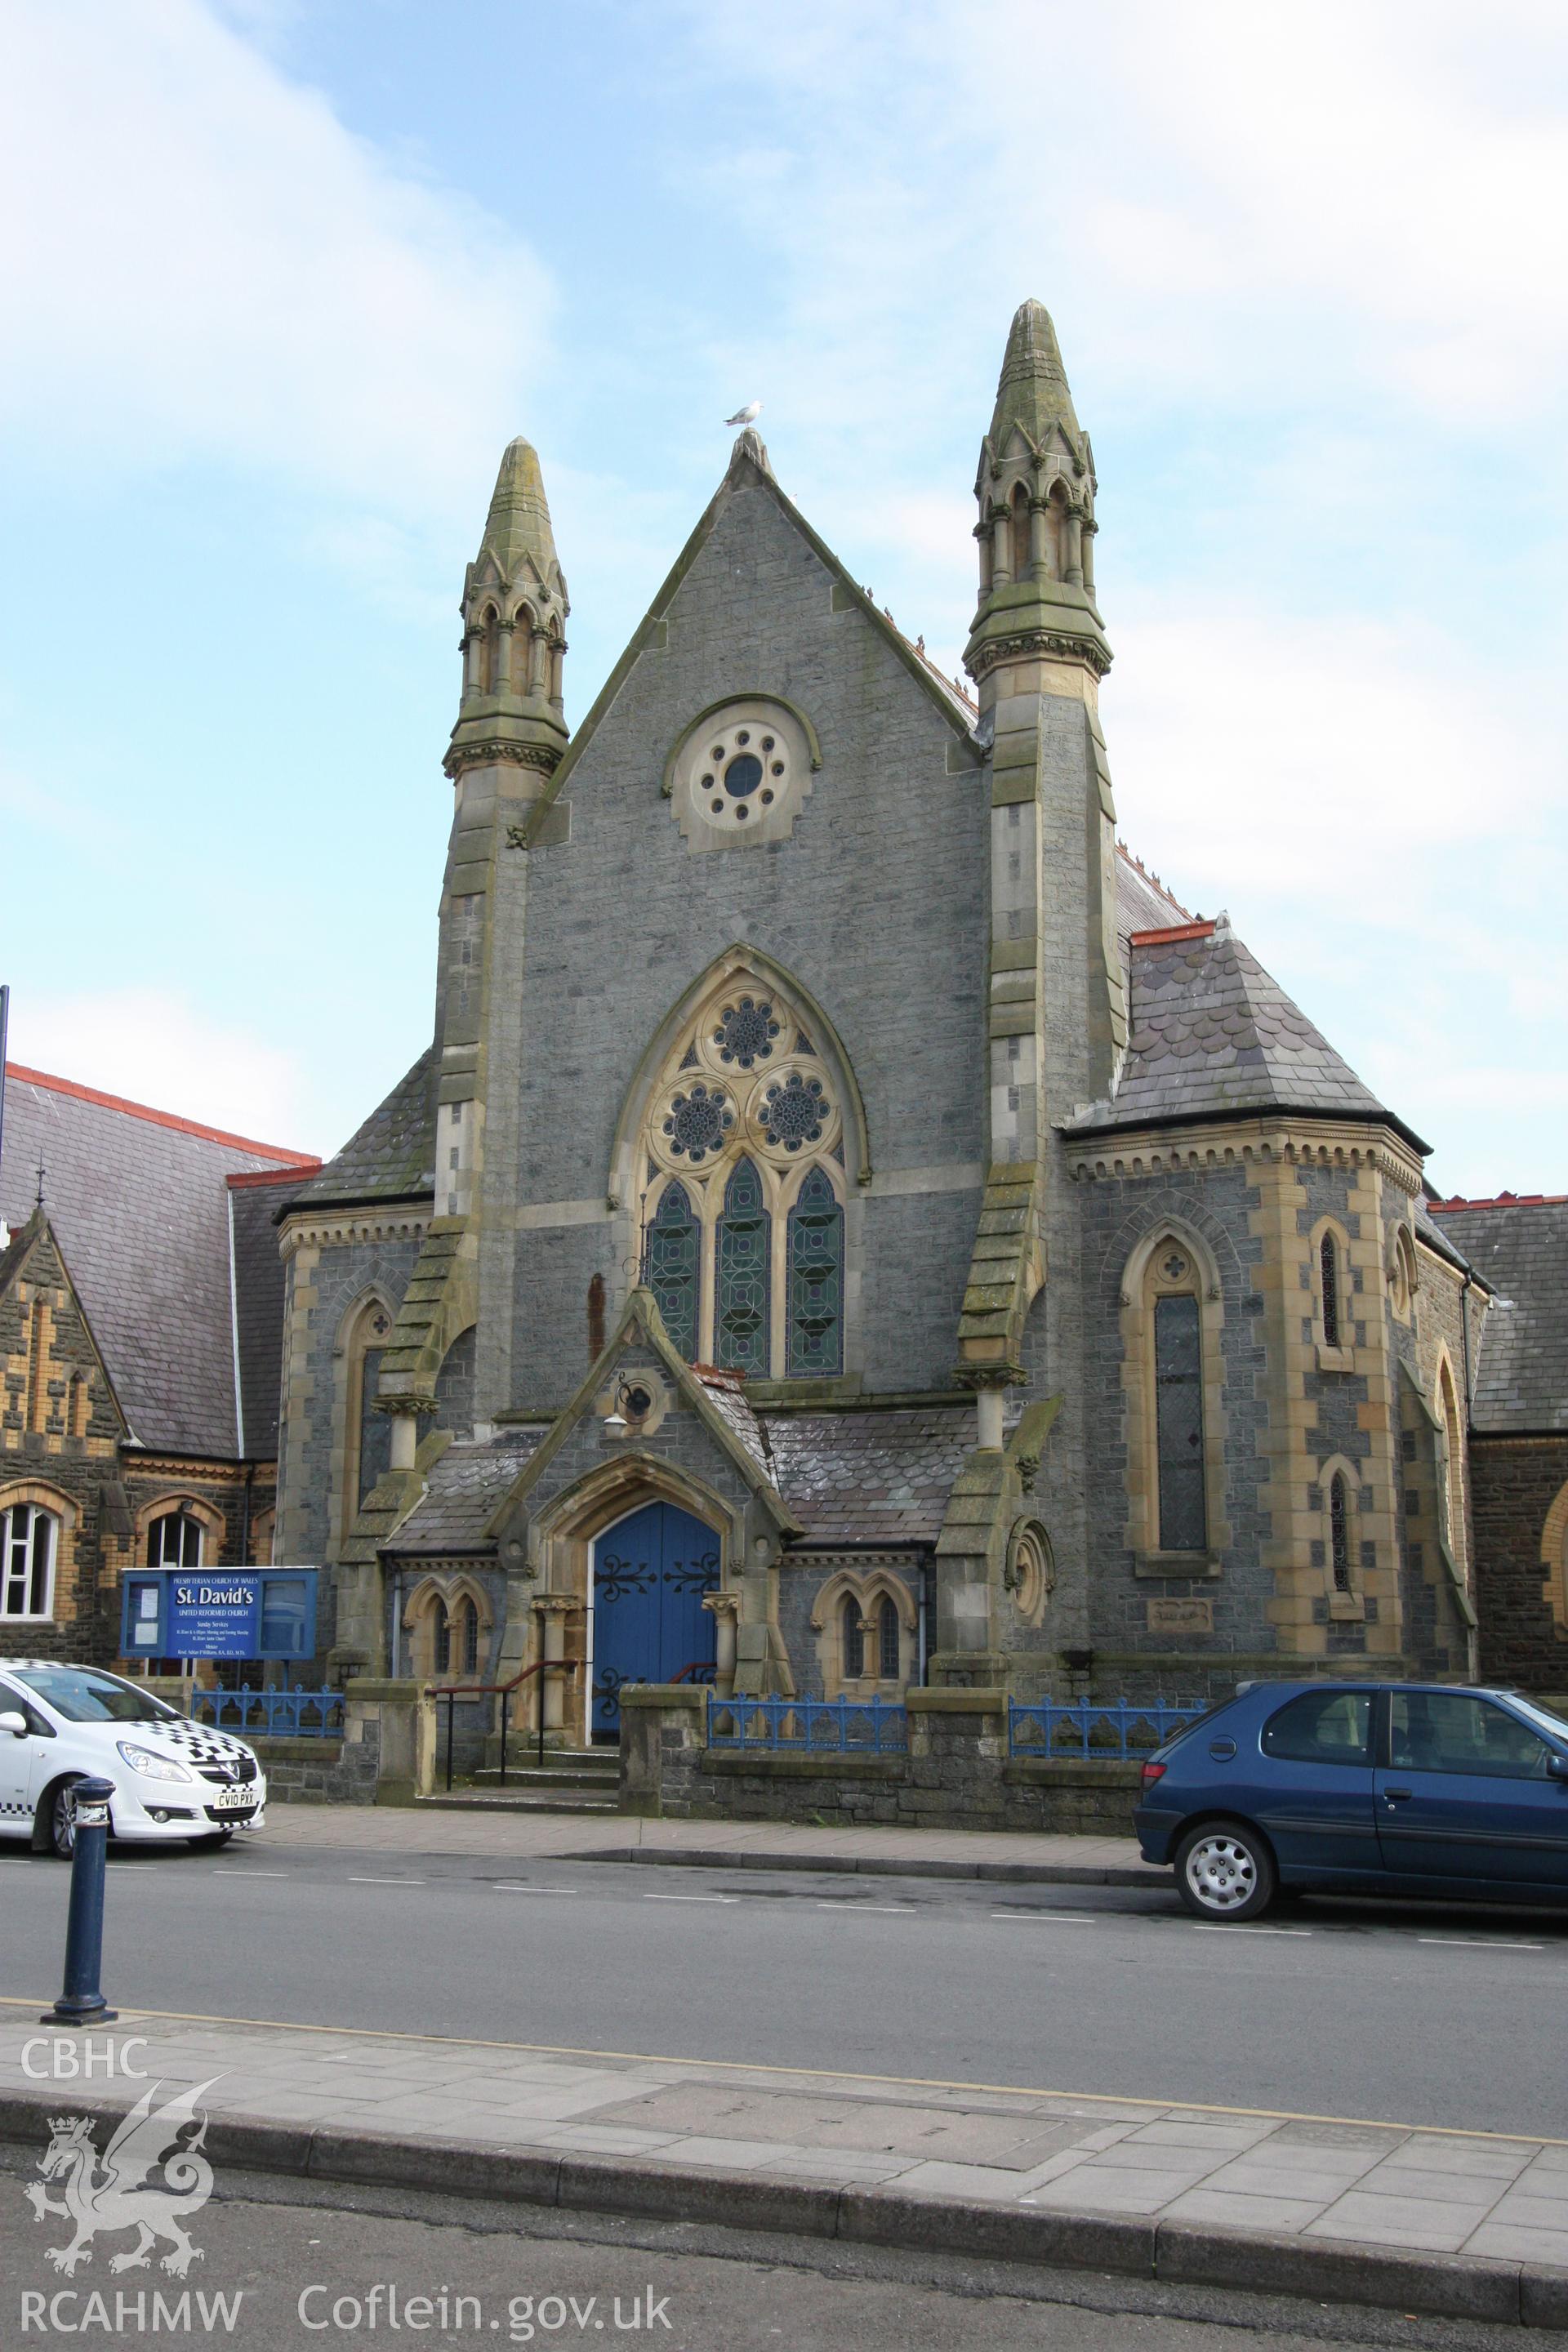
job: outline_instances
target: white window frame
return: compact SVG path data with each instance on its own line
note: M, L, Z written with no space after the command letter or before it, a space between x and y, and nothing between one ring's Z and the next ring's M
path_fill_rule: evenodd
M58 1517L38 1503L24 1499L8 1504L0 1510L0 1621L8 1622L52 1621L62 1523ZM19 1587L25 1599L30 1599L38 1570L36 1555L39 1527L47 1528L47 1558L44 1570L43 1607L12 1607L13 1591ZM15 1520L19 1513L28 1513L28 1530L18 1547ZM15 1557L24 1545L22 1568L15 1566Z

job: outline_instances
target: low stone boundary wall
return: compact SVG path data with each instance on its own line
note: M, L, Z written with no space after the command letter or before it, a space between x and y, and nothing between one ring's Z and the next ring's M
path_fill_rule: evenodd
M355 1677L345 1685L344 1727L341 1738L237 1733L253 1748L268 1775L268 1796L281 1801L363 1805L412 1804L416 1788L432 1784L434 1763L434 1711L415 1683Z
M916 1689L908 1694L909 1748L906 1754L826 1751L799 1753L710 1748L706 1744L706 1692L679 1685L640 1685L623 1689L620 1801L623 1811L652 1818L741 1818L815 1822L837 1826L870 1823L1128 1835L1142 1772L1137 1761L1007 1759L1005 1695L994 1689Z

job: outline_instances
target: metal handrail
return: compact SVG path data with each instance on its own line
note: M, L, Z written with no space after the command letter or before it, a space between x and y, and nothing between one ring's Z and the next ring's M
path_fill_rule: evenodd
M689 1676L700 1678L705 1674L709 1675L717 1674L716 1663L711 1660L695 1660L689 1662L670 1678L672 1683L678 1685L683 1682Z
M554 1671L572 1674L579 1670L579 1660L540 1659L528 1665L508 1683L441 1685L426 1685L426 1696L447 1700L446 1751L446 1789L449 1791L453 1783L453 1738L457 1698L498 1696L500 1742L499 1786L506 1786L508 1727L507 1699L532 1676ZM538 1728L538 1761L542 1768L544 1750L545 1711L542 1685Z

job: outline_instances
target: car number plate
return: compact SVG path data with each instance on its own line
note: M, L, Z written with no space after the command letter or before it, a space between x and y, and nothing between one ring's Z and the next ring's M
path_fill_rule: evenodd
M218 1790L213 1801L215 1811L237 1811L253 1809L258 1799L249 1786L232 1786Z

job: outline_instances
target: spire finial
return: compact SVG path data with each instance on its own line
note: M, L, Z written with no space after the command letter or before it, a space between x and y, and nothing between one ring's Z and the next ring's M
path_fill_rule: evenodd
M37 1177L36 1207L41 1210L44 1204L46 1168L41 1152L36 1171Z
M1007 434L1015 425L1021 425L1034 447L1043 446L1054 425L1061 425L1077 452L1083 437L1077 420L1054 324L1043 303L1032 298L1021 304L1013 318L999 380L996 401L989 436L994 452L1001 454Z
M525 437L519 436L509 444L501 459L480 545L480 555L492 554L505 582L516 583L524 568L531 566L542 583L561 587L560 571L538 454Z

